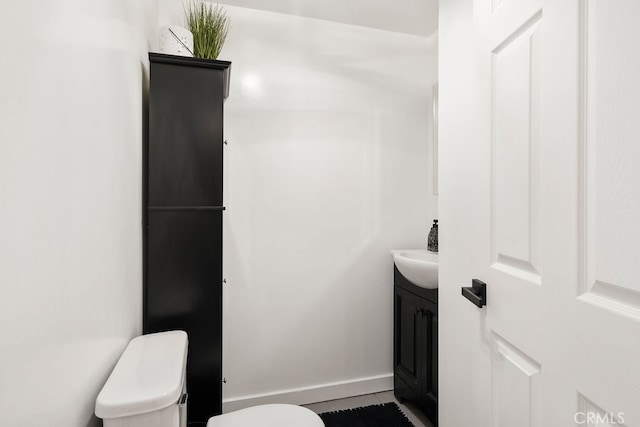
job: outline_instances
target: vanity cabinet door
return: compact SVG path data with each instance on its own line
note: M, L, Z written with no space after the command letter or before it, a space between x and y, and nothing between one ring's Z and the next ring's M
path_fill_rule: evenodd
M404 278L395 282L401 284L394 286L394 394L398 400L411 402L417 405L424 413L434 426L438 426L438 311L437 298L427 298L417 294L421 289L412 284L403 282ZM416 288L416 293L410 292L412 288Z
M423 357L425 344L422 314L422 298L396 286L395 291L394 314L394 372L405 384L396 384L396 388L404 388L408 387L412 390L404 390L409 394L414 394L418 396L422 393L421 389L422 377L424 369L423 365L425 361Z
M437 427L438 385L438 333L437 306L429 301L423 299L422 301L421 332L420 338L422 341L420 348L424 351L420 354L420 367L419 372L421 391L419 405L433 425Z

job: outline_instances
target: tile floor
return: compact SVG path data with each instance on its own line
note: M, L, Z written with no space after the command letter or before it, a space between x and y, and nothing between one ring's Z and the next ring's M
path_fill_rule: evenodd
M392 391L358 396L341 399L310 404L305 406L317 413L329 412L378 404L391 402L395 402L415 427L432 427L432 425L422 413L413 405L409 403L402 404L397 401Z

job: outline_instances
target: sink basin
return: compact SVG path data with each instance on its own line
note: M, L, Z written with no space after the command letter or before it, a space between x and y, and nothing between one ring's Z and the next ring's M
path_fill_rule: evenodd
M402 275L411 282L420 287L427 289L438 289L438 254L424 249L416 249L414 250L396 250L392 251L394 262L396 266Z

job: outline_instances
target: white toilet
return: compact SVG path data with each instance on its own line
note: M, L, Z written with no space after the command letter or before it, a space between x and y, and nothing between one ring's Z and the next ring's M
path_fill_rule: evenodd
M133 339L126 348L97 398L96 402L95 415L104 420L104 427L186 427L186 368L188 341L186 333L181 330L140 336ZM207 427L325 427L319 416L309 409L294 405L282 404L267 404L248 408L213 417L208 420Z

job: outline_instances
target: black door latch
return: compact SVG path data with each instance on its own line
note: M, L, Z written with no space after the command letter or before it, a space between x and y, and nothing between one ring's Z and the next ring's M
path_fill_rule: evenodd
M481 308L486 305L487 301L486 296L486 283L477 279L472 279L472 287L462 287L462 295L478 307Z

